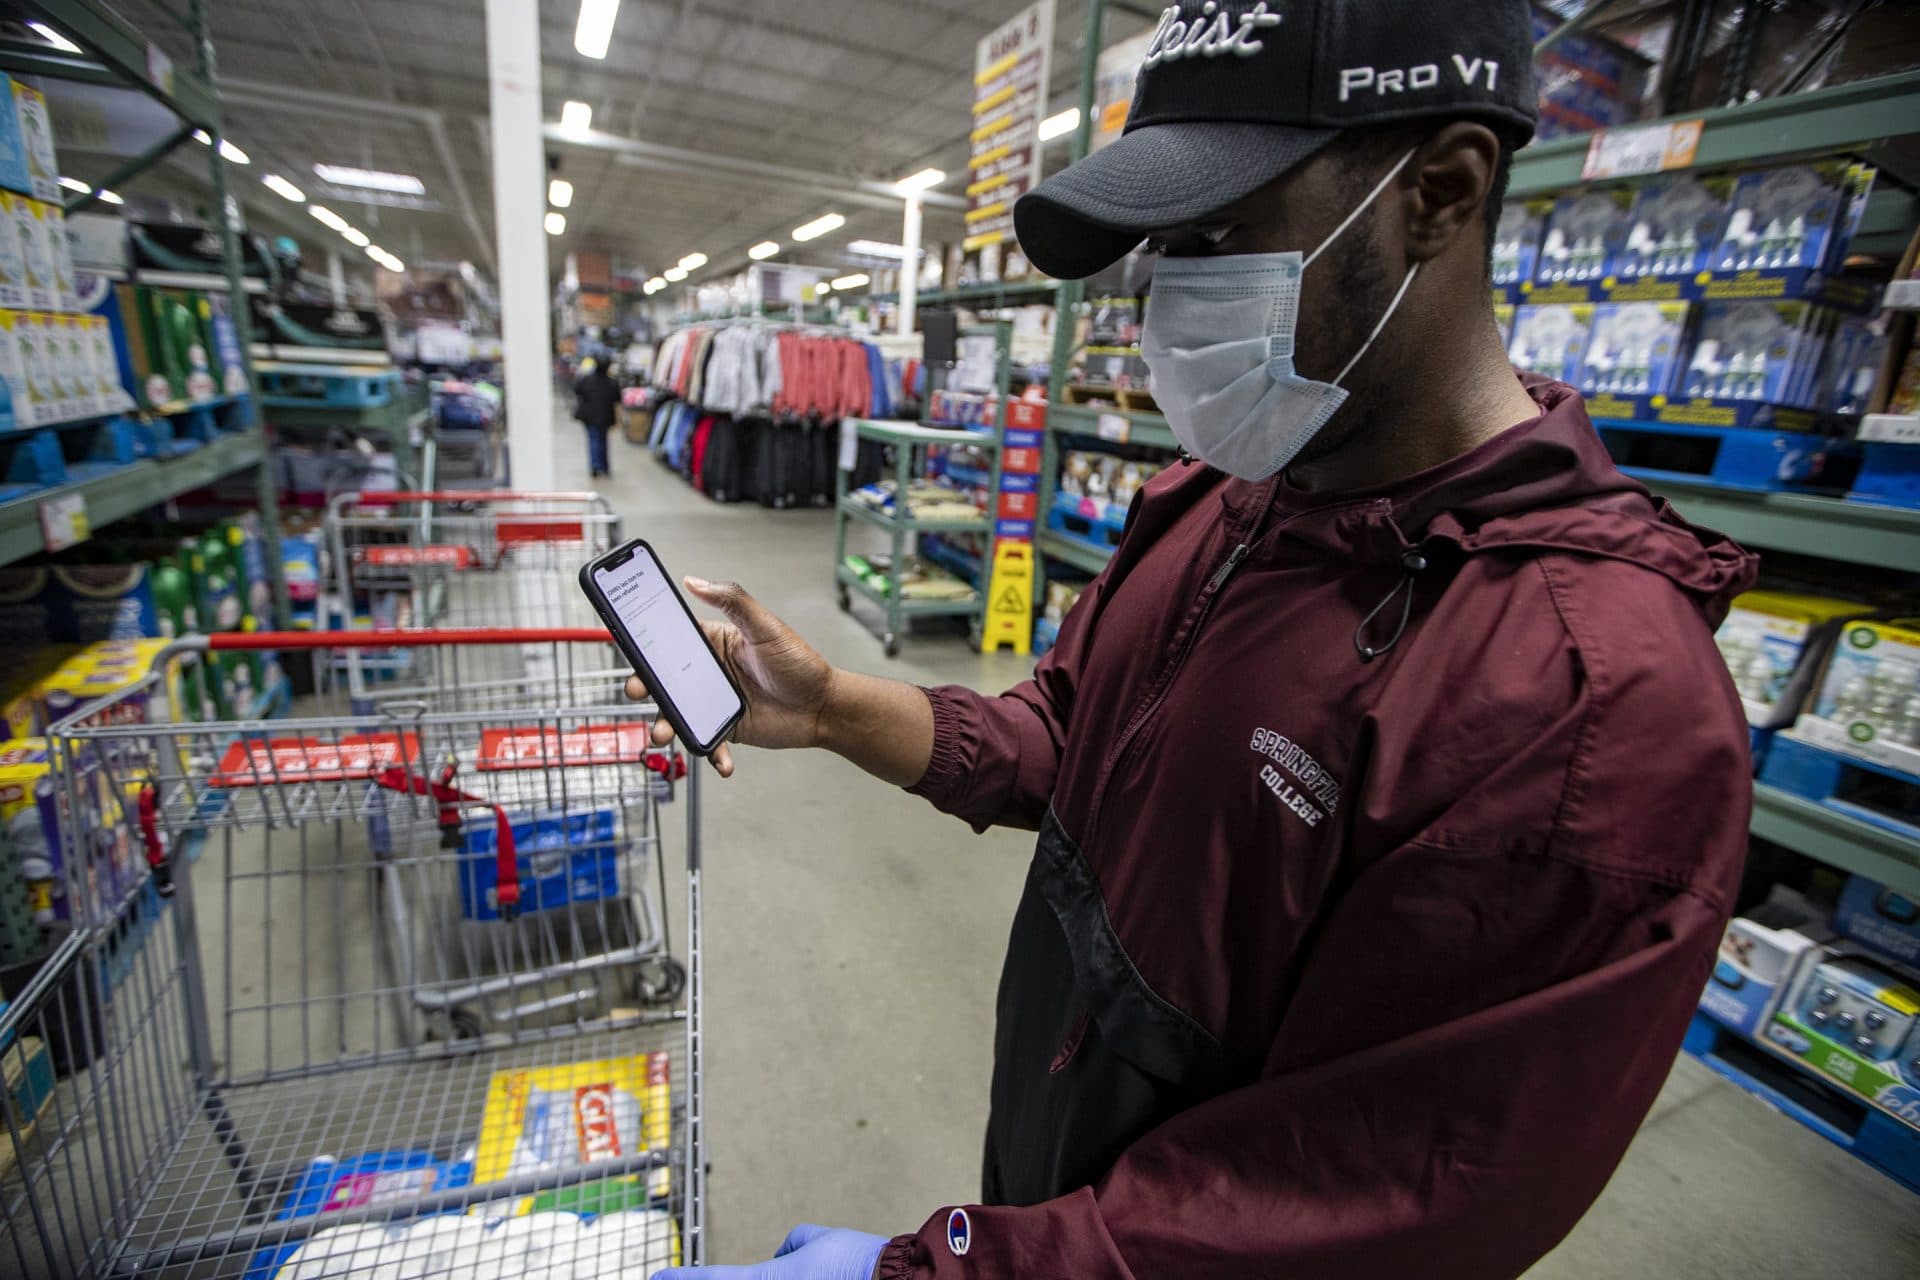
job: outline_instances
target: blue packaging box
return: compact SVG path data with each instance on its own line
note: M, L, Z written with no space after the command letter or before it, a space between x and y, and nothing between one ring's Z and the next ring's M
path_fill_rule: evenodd
M555 810L510 815L520 890L519 912L523 914L560 909L572 904L612 899L620 896L619 870L622 848L616 840L617 818L612 808L567 812ZM496 821L491 814L470 818L462 828L460 890L463 918L490 922L500 918L496 894L498 881Z
M1853 874L1848 881L1835 911L1834 926L1838 932L1909 965L1920 965L1920 903L1865 877Z

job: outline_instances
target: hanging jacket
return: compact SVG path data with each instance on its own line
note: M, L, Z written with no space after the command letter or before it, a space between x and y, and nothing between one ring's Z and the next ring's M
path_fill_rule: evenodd
M1606 1183L1664 1080L1710 969L1744 861L1751 790L1745 718L1711 636L1731 597L1754 581L1754 559L1722 536L1693 528L1613 466L1570 387L1530 382L1542 415L1425 474L1376 491L1319 496L1175 465L1146 487L1112 563L1082 597L1032 679L997 699L957 687L931 690L936 744L917 793L974 825L1041 830L1001 979L983 1205L943 1211L884 1251L877 1277L1014 1276L1490 1280L1518 1276L1565 1235Z

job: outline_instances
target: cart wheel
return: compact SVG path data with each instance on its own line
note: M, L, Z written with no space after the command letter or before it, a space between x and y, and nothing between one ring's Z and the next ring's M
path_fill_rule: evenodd
M478 1015L465 1008L455 1007L448 1015L455 1040L474 1040L482 1038L484 1030L482 1021Z
M851 612L851 601L849 591L843 584L837 587L837 599L839 609L843 612Z
M890 659L897 658L900 651L900 643L898 637L892 634L887 634L883 639L885 656Z
M672 957L648 957L638 963L633 983L635 999L644 1004L667 1004L678 1000L686 990L687 976L684 966Z

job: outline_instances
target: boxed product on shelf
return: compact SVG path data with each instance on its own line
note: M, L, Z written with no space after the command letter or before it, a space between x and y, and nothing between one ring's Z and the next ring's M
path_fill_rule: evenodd
M21 875L26 881L36 924L48 926L71 918L66 868L60 839L58 793L49 745L44 738L32 737L0 742L0 827L4 827Z
M1681 173L1655 177L1642 184L1634 198L1629 227L1615 266L1615 274L1623 278L1690 276L1707 269L1725 232L1735 185L1732 177Z
M1920 965L1920 904L1874 880L1856 874L1850 876L1842 892L1834 914L1834 927L1841 934L1908 965Z
M1499 332L1503 348L1510 347L1517 308L1513 304L1501 303L1494 306L1495 321Z
M1832 313L1804 301L1744 301L1703 303L1697 335L1679 391L1689 397L1760 402L1806 408L1813 373L1823 352L1818 338L1821 325L1829 323Z
M0 72L0 187L10 192L33 193L34 187L27 140L21 130L18 109L15 103L15 80Z
M672 1131L671 1064L666 1052L494 1073L489 1082L474 1165L474 1183L480 1186L513 1177L589 1166L605 1159L668 1149ZM671 1170L663 1166L647 1174L644 1184L655 1199L665 1200L671 1187ZM518 1200L514 1213L532 1212L534 1197Z
M48 205L29 197L14 196L10 201L20 242L27 293L27 307L39 310L52 310L63 304L55 263L51 216Z
M60 600L62 618L55 639L86 644L99 641L153 638L162 635L160 614L155 601L154 571L145 563L58 563L51 568L51 584Z
M65 312L75 310L78 303L72 247L67 233L64 210L56 203L43 205L53 279L53 300L50 305L52 309Z
M1714 638L1743 702L1750 725L1764 729L1790 722L1813 684L1842 620L1857 617L1869 611L1864 605L1836 598L1776 591L1751 591L1736 597Z
M1833 936L1821 913L1811 902L1792 890L1775 885L1767 901L1751 913L1755 918L1737 917L1730 921L1723 935L1716 962L1701 996L1700 1009L1723 1025L1753 1040L1763 1031L1795 977L1802 961L1816 948Z
M1794 722L1793 735L1820 748L1859 757L1920 779L1920 624L1891 621L1860 621L1845 625L1833 649L1811 706Z
M1807 952L1764 1031L1763 1041L1827 1082L1920 1130L1920 972L1854 943L1834 942Z
M1616 256L1624 243L1633 201L1632 189L1622 187L1572 191L1557 198L1549 219L1534 278L1538 284L1578 283L1597 281L1612 273Z
M1584 393L1626 396L1665 395L1673 389L1691 309L1687 302L1599 303L1593 310L1591 334L1581 365L1577 385Z
M1533 280L1548 216L1552 209L1552 202L1542 200L1512 200L1504 204L1497 229L1492 259L1492 282L1497 288L1516 285Z
M1592 31L1566 33L1535 58L1534 74L1539 108L1538 136L1543 139L1586 133L1638 119L1652 63L1645 56L1609 37ZM1564 18L1536 4L1533 15L1533 39L1538 42L1563 25Z
M1735 185L1725 231L1711 261L1715 271L1829 269L1839 266L1852 222L1857 221L1855 201L1859 194L1859 167L1840 160L1812 164L1792 165L1744 174Z
M21 197L0 190L0 308L23 309L31 306L32 300L25 246L12 202Z
M1888 353L1889 335L1881 317L1838 316L1836 330L1830 338L1823 358L1814 407L1834 414L1856 416L1868 412Z
M14 79L11 83L12 110L18 147L25 161L27 184L16 188L42 201L60 200L59 169L55 152L53 131L45 97L39 90Z
M1590 337L1595 307L1590 304L1521 305L1517 311L1509 354L1514 366L1568 383L1578 377Z
M46 728L39 694L43 682L61 667L76 652L72 645L26 643L9 646L9 652L17 655L4 676L0 676L0 741L33 736Z
M8 334L4 345L11 347L19 378L12 398L16 425L40 425L61 420L64 412L57 381L53 372L51 336L45 317L37 312L0 312L0 329Z

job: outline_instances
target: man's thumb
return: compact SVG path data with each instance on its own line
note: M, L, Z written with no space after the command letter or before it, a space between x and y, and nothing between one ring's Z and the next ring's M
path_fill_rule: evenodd
M774 619L747 591L736 582L714 583L695 577L688 577L683 580L688 590L699 599L718 609L750 639L761 638L769 632Z

